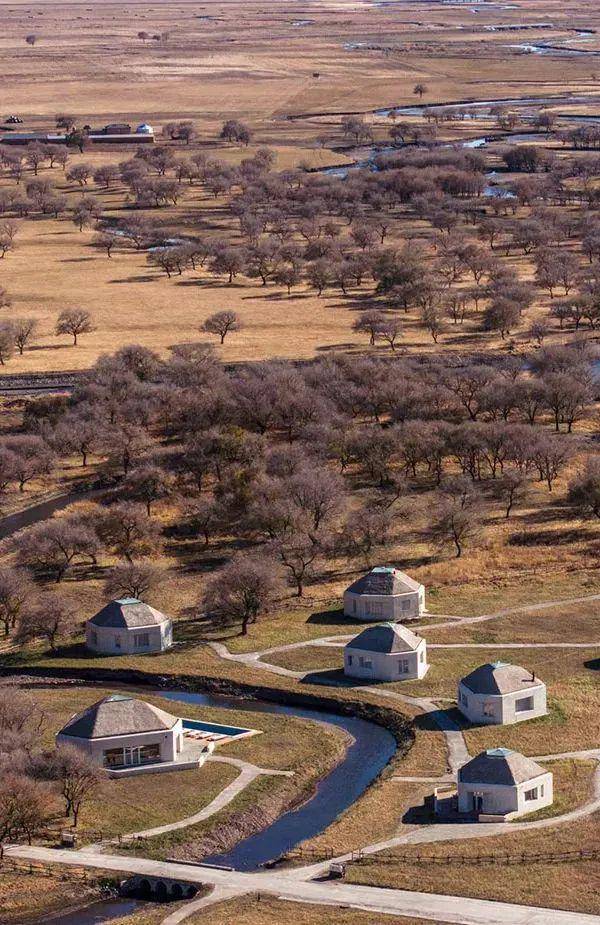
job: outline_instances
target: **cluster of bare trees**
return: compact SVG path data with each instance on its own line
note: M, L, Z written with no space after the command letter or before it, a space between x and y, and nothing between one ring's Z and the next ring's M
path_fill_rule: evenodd
M32 696L12 682L3 682L0 686L0 861L5 844L25 840L30 844L34 838L56 829L67 820L72 819L73 826L77 825L82 807L99 795L104 776L102 770L93 764L88 757L75 748L65 746L49 751L40 749L40 739L46 723L45 717Z
M129 347L99 361L86 382L69 398L32 400L25 415L26 434L4 439L0 451L4 487L48 470L57 456L77 455L84 467L92 455L116 484L104 502L73 509L21 532L7 546L14 559L7 587L25 575L58 582L97 573L106 554L122 562L107 579L107 592L139 594L151 589L157 577L150 563L163 543L162 519L155 516L156 506L166 503L175 516L170 539L199 538L203 557L219 539L234 535L247 551L213 579L201 606L217 621L241 622L244 632L288 581L299 596L331 558L351 556L368 565L397 537L402 513L418 511L418 529L432 545L452 548L457 556L476 540L490 517L509 517L537 483L551 491L573 461L583 459L582 471L571 487L570 502L586 512L600 510L600 479L596 467L584 463L592 450L585 433L571 434L577 423L588 416L597 392L593 375L594 352L583 343L567 347L539 348L526 364L514 358L490 362L335 357L299 367L281 362L259 363L228 372L205 345L179 347L165 363L144 347ZM52 650L76 629L59 602L24 608L19 595L6 605L5 629L21 639L44 638Z

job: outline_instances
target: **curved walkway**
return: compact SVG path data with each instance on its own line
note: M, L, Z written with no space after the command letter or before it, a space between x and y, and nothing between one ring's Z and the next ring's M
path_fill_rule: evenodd
M101 853L109 847L142 838L147 838L186 828L201 822L215 814L230 803L251 783L258 777L262 775L281 776L293 776L294 772L290 771L261 768L240 759L211 755L206 761L229 764L239 768L240 773L236 779L222 790L205 808L194 814L174 822L148 829L126 834L119 838L113 839L87 846L81 850L87 852Z

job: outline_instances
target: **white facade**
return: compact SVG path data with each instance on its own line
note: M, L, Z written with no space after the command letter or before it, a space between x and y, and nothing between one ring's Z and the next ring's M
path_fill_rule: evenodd
M126 627L103 627L95 626L92 621L87 621L85 631L85 644L88 649L99 654L113 655L140 654L164 651L172 646L172 624L168 621L159 625L153 625L130 628Z
M108 655L124 655L152 653L166 651L172 644L172 624L169 618L149 605L134 598L124 598L108 602L94 617L87 621L85 631L86 647L93 652Z
M416 651L384 653L346 647L344 654L344 675L365 680L394 681L420 679L424 677L429 667L427 660L425 639L422 638Z
M479 783L458 783L458 812L480 815L519 817L553 804L553 777L550 771L539 776L522 783L506 785Z
M547 711L546 686L542 681L536 686L524 690L500 694L474 693L460 681L458 687L457 702L459 709L468 720L476 725L493 724L508 725L545 715Z
M99 766L109 770L114 769L132 768L164 762L174 762L183 749L183 733L182 720L178 719L172 729L123 734L98 738L88 739L67 735L61 732L56 735L56 745L67 744L82 750Z

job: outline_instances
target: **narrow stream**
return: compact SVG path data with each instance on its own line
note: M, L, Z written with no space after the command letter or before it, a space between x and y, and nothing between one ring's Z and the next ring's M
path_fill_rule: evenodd
M320 834L345 810L357 800L388 763L396 749L396 742L393 736L382 727L361 719L308 709L258 701L177 691L158 691L160 696L176 701L223 708L295 716L320 723L325 723L343 729L351 735L353 740L343 759L317 786L314 795L296 809L284 814L260 832L245 839L229 851L207 858L208 862L231 867L243 871L255 870L264 863L276 858L304 840ZM316 726L313 735L318 738L319 730Z

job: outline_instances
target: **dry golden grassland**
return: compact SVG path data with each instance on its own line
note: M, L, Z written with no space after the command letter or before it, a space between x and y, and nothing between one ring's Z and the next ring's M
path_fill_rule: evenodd
M0 874L0 905L3 925L20 925L25 921L45 921L47 917L61 913L70 908L77 908L83 904L99 898L100 894L97 884L93 882L91 872L89 882L75 881L69 876L63 877L58 870L54 876L47 876L36 873L19 873L2 870Z
M116 835L153 827L177 820L198 812L239 775L238 769L230 765L209 762L199 769L170 772L168 788L162 775L147 775L105 781L98 796L83 806L80 819L80 829ZM300 772L308 765L333 765L338 760L346 742L344 733L327 727L319 738L319 762L315 759L311 724L300 719L197 706L144 693L143 698L177 715L259 729L261 734L221 747L218 754L243 759L259 766ZM56 733L72 715L111 692L107 689L96 687L45 687L36 685L32 692L45 717L43 744L50 748ZM274 792L282 778L269 778L268 785Z
M293 921L299 925L320 925L327 920L334 920L337 925L380 925L382 917L378 914L338 907L331 907L327 909L309 904L293 903L262 894L242 897L207 908L189 920L194 925L229 925L233 920L240 925L279 925L283 921ZM385 922L391 925L434 925L432 921L401 916L385 916ZM132 921L132 925L138 924Z
M179 147L181 156L196 150L234 162L251 155L258 145L269 145L277 154L276 170L307 163L315 168L346 161L346 153L319 148L314 139L325 130L335 145L344 147L338 116L286 122L284 114L361 111L414 102L414 83L427 83L425 102L597 91L594 58L526 55L508 46L524 41L564 41L578 28L594 28L599 15L585 4L568 19L555 3L528 4L527 18L553 21L551 30L490 31L491 26L523 22L520 11L500 8L456 9L425 2L417 20L392 6L311 2L305 20L284 2L271 3L211 2L200 13L192 2L168 0L158 8L144 3L43 3L38 10L19 3L3 11L0 71L7 108L24 116L27 129L51 127L55 112L69 110L81 121L148 120L159 129L167 120L194 119L200 135L197 145ZM347 301L329 293L322 300L303 286L289 299L281 289L241 279L230 287L196 272L170 281L147 266L144 253L117 251L111 261L90 247L91 232L79 233L68 220L23 220L17 250L1 265L0 282L13 296L15 313L35 316L40 325L35 347L10 363L10 372L87 368L99 354L133 341L166 353L171 345L199 339L198 327L208 314L225 307L237 310L246 328L219 348L225 360L311 356L324 349L364 348L364 340L350 330L354 315L363 305L366 290ZM220 203L193 187L177 207L155 211L157 220L176 232L200 226L236 234ZM92 311L98 328L75 349L52 331L59 310L77 305ZM255 143L245 151L215 143L222 120L231 116L251 120ZM107 192L89 185L83 189L103 201L108 219L127 215L122 189ZM409 316L403 344L410 350L434 350L428 334ZM72 162L100 163L128 158L134 150L119 149L73 155ZM43 169L39 176L52 179L73 202L83 190L65 181L58 170ZM441 137L468 137L490 127L484 122L473 127L462 123L441 129ZM451 331L441 340L445 347L470 346L474 336L468 323L460 333ZM375 117L375 139L384 141L390 120ZM424 224L408 222L402 233L423 236ZM162 41L137 39L138 31L170 35ZM517 257L508 261L527 277L528 259ZM33 48L25 44L24 36L33 32L39 37ZM487 346L502 347L497 337L486 337Z
M351 865L347 873L348 881L413 890L416 884L421 891L458 895L599 914L600 902L595 885L600 877L600 862L591 860L556 863L520 863L507 866L500 864L470 866L464 860L460 863L415 864L405 860L405 856L468 857L569 852L583 849L599 849L598 813L576 824L511 833L508 825L506 833L498 836L427 845L401 846L396 850L403 860L396 864Z

